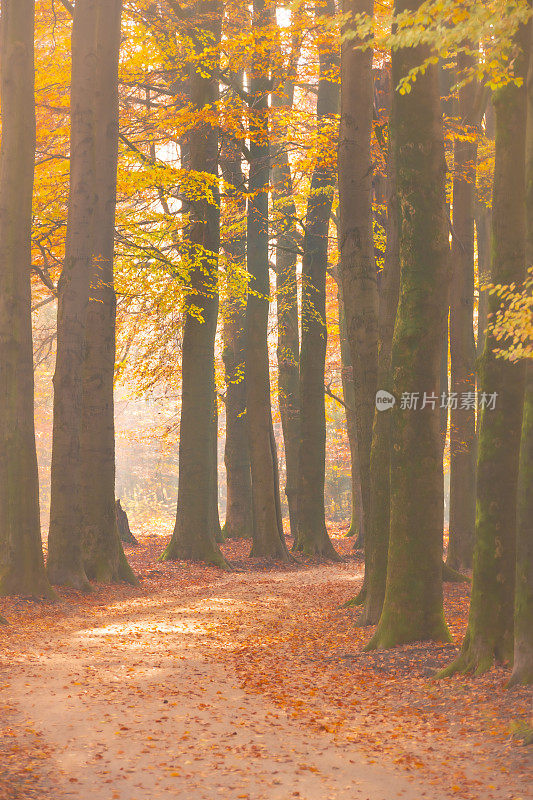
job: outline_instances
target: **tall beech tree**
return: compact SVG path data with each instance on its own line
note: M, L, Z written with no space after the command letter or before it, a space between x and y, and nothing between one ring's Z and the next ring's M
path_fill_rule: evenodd
M125 557L117 528L115 502L115 440L113 395L115 358L116 299L113 283L113 272L119 123L118 63L121 35L122 0L101 0L97 27L94 114L95 177L96 203L92 246L93 254L91 287L85 327L85 346L83 372L82 422L80 440L83 561L87 578L108 583L119 580L136 581Z
M339 252L339 275L342 286L347 333L352 358L360 476L365 534L365 541L370 525L370 455L377 383L377 344L378 330L377 281L373 234L371 134L373 121L374 100L371 47L364 50L353 47L359 43L349 38L351 20L355 14L373 15L373 0L345 0L342 11L349 16L345 31L348 36L343 42L341 50L341 79L340 124L338 152L339 220L338 240Z
M531 488L533 481L533 369L530 361L526 365L526 384L521 438L517 502L516 580L515 595L514 640L514 655L513 670L510 682L512 686L518 683L533 684L533 495ZM532 207L528 202L528 228L530 224ZM528 180L528 188L532 184Z
M242 159L237 142L228 140L223 143L221 155L221 165L226 187L228 214L235 215L238 224L232 226L230 234L223 243L227 264L227 295L223 310L223 357L226 387L225 397L226 431L224 458L226 470L227 490L226 518L223 530L224 536L230 538L251 538L253 528L251 482L246 406L245 362L246 288L242 284L242 272L245 268L246 254L246 241L244 229L246 214L246 202L244 198L245 178L242 168Z
M224 567L228 566L216 542L217 526L213 496L216 473L213 468L214 450L213 422L214 414L214 348L218 311L218 257L220 241L220 205L217 181L218 169L218 131L205 112L213 109L218 99L218 83L210 63L211 49L220 42L221 12L218 0L200 0L195 9L195 14L187 31L198 57L190 65L190 98L197 118L188 135L188 161L191 172L206 175L200 192L191 192L188 198L189 212L184 238L184 256L189 269L188 305L184 327L182 349L182 381L177 515L173 534L161 560L198 559Z
M107 3L100 0L97 4L75 12L72 37L72 97L75 101L76 124L71 110L71 132L72 156L69 219L71 239L67 248L65 263L59 286L65 290L58 312L58 356L56 364L54 408L53 484L48 569L55 582L87 588L86 578L107 582L122 580L135 583L136 579L126 560L117 528L115 506L115 446L113 389L115 354L115 317L116 301L113 286L113 269L118 149L118 63L121 34L122 1ZM65 526L68 491L76 491L74 527L70 532ZM76 359L81 353L82 369L66 379L74 339ZM65 483L62 473L69 462L74 473ZM60 322L63 336L61 361L59 357L59 334ZM66 559L64 564L60 550L67 540ZM69 438L76 450L65 451ZM75 90L75 73L80 81ZM81 379L82 387L71 384ZM78 561L81 546L82 567Z
M312 177L305 221L302 267L302 332L299 373L300 423L298 489L298 531L294 549L309 555L320 555L336 559L337 555L326 530L324 497L326 432L324 378L327 334L326 319L326 277L328 261L328 237L335 182L335 170L328 153L319 152ZM338 105L338 89L334 74L337 58L335 43L329 37L319 45L319 77L317 103L317 120L319 137L325 126L330 125ZM334 0L319 1L315 7L315 18L319 21L325 15L333 17L335 10Z
M86 318L92 278L93 250L97 204L96 187L95 108L98 12L99 0L77 0L74 11L72 33L72 64L70 110L70 182L65 259L58 287L57 348L54 380L54 409L51 478L51 497L47 568L50 582L86 590L90 588L83 564L82 543L82 511L80 441L82 420L82 395L85 348Z
M516 506L518 469L524 392L525 364L509 362L497 356L495 334L489 329L486 336L479 381L479 391L482 398L494 395L495 407L482 407L479 431L477 473L477 505L472 592L468 626L459 657L441 675L449 675L459 671L474 671L479 675L496 661L503 662L512 660L514 644L514 611L516 552ZM525 273L525 186L524 173L526 114L526 76L529 47L529 32L522 26L516 37L515 75L525 81L521 87L512 82L496 91L493 99L496 115L496 141L493 195L491 281L495 284L521 283ZM496 313L501 302L494 293L489 299L489 313Z
M520 683L533 684L533 484L533 365L529 360L526 364L526 379L521 437L517 499L516 568L514 633L514 650L513 671L510 684ZM526 206L526 264L529 268L533 263L533 56L533 25L530 24L530 44L526 94L526 132L525 155Z
M390 526L390 462L391 440L391 414L388 410L375 413L372 439L370 469L370 499L371 505L370 530L365 556L366 589L363 612L359 621L362 624L376 624L380 618L385 594ZM380 389L392 391L391 366L391 355L394 329L399 297L400 267L398 225L398 206L395 157L392 128L389 124L389 139L387 191L386 249L383 268L380 278L379 305L378 372L378 385Z
M452 569L471 568L472 562L475 522L475 475L476 433L475 406L461 403L461 394L468 393L474 395L476 382L475 365L476 358L473 321L474 301L474 199L476 175L477 137L470 141L458 139L454 145L452 271L450 293L450 319L451 393L457 394L457 403L452 403L450 410L450 499L449 542L446 562ZM476 84L472 80L459 89L458 112L462 125L471 128L475 124ZM475 56L459 53L457 71L459 78L465 71L476 67Z
M299 249L296 222L296 207L293 194L292 174L286 144L287 125L282 124L273 158L272 177L273 187L274 221L276 236L276 304L278 332L277 351L278 375L278 393L285 454L286 476L285 492L288 505L291 535L297 540L298 474L300 425L299 374L299 316L297 266ZM296 75L296 63L299 47L291 55L287 77L272 97L272 107L286 114L293 106Z
M269 125L269 52L271 45L273 8L268 0L254 0L252 22L254 37L249 80L249 167L247 219L247 271L251 275L246 314L246 368L247 415L251 469L254 525L252 555L257 556L269 556L288 560L290 556L283 536L276 447L274 437L270 396L269 361L267 335L270 291L269 270L269 182L270 160Z
M439 98L437 69L431 66L412 83L409 93L393 92L392 118L399 214L400 292L394 331L391 361L393 391L398 401L391 413L390 532L386 589L381 617L368 649L385 648L412 641L427 639L449 641L449 632L444 618L442 583L443 477L438 395L441 352L446 319L449 248L445 195L445 164L442 119ZM428 47L423 46L395 48L392 55L392 82L393 88L429 54ZM433 399L414 410L403 409L400 400L405 393ZM418 0L396 0L394 12L417 11L421 4Z
M4 0L1 7L0 72L0 90L2 134L0 148L0 594L51 595L52 591L45 573L40 534L39 493L34 423L34 390L31 315L31 231L35 149L34 50L34 20L35 8L33 0Z

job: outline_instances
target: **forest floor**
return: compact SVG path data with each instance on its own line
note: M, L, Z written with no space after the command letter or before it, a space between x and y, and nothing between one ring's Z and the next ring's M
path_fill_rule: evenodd
M518 731L531 715L531 692L521 687L506 691L507 670L495 669L481 678L463 677L434 682L431 675L454 656L456 645L416 644L391 651L365 653L361 650L373 631L354 626L357 611L340 608L361 586L361 565L351 549L352 541L338 536L333 541L345 560L332 566L309 559L285 566L247 558L251 542L228 542L222 548L236 569L229 573L195 563L157 563L165 538L147 524L138 534L140 547L127 547L128 558L142 580L140 587L98 587L88 596L62 590L56 603L37 603L27 599L4 599L0 608L11 624L0 629L0 800L67 799L80 800L161 800L167 798L249 800L433 800L529 800L533 795L533 748L522 746ZM468 609L468 585L446 586L447 617L456 643L461 641Z

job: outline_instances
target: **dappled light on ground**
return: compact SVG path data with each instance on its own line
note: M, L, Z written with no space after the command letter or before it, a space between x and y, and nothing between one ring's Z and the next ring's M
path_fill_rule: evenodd
M141 586L97 586L89 596L62 590L58 602L38 604L28 599L6 599L1 609L12 625L3 629L0 674L3 738L1 761L8 764L8 780L0 779L0 800L23 800L40 797L105 800L155 800L180 795L199 800L217 797L280 800L297 797L307 800L381 800L460 797L470 800L526 800L532 775L529 751L509 734L514 722L527 717L531 694L524 688L504 691L509 672L497 668L482 678L433 682L433 673L449 661L457 645L415 644L390 651L362 652L373 630L355 626L357 610L340 608L359 588L363 571L349 539L335 536L335 545L345 559L335 566L309 558L282 565L248 557L250 541L223 544L225 555L240 568L230 573L196 563L158 562L162 538L145 529L140 546L127 552L141 579ZM447 614L456 644L461 638L467 614L468 586L455 584L447 588Z

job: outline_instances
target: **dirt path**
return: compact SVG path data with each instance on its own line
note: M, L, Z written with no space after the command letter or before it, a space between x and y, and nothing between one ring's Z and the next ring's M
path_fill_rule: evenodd
M369 631L355 628L347 612L338 612L339 605L354 593L362 578L351 555L341 564L270 568L243 558L244 571L227 574L200 565L155 563L162 541L154 536L129 555L142 578L141 588L101 587L87 598L62 592L60 604L44 606L18 600L4 610L12 623L0 650L0 733L6 730L10 745L3 752L0 734L0 800L161 800L165 798L249 800L419 800L527 800L531 774L524 754L508 736L509 718L530 695L502 693L498 671L483 683L464 680L432 687L428 673L451 656L449 646L418 646L373 655L361 652ZM465 609L465 597L449 598L449 618L453 620L457 602ZM10 720L2 725L2 709L9 709ZM2 778L2 758L9 768Z
M160 596L136 610L134 602L125 607L119 604L95 625L73 621L60 632L54 631L17 663L3 691L16 703L30 728L38 730L51 747L59 786L68 796L80 800L156 800L180 796L193 800L222 798L333 800L385 800L445 797L389 767L367 763L355 745L335 743L329 733L311 731L256 694L242 691L237 674L216 653L223 644L212 634L212 624L236 605L276 590L281 576L266 577L251 573L221 578L210 585L209 597L198 600L193 589L186 598ZM316 583L317 571L292 573L290 581L310 586ZM320 568L321 579L327 581L328 571L338 568Z

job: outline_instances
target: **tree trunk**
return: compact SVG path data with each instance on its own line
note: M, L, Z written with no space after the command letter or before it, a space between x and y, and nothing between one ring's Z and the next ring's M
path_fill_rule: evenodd
M445 194L445 158L437 70L430 66L423 75L418 75L408 94L394 92L392 107L393 143L396 159L398 202L399 206L400 296L394 331L391 362L393 390L398 402L391 413L390 532L386 589L382 612L376 632L367 648L386 648L417 640L450 641L443 611L442 570L443 499L443 476L438 395L443 336L446 319L449 252ZM400 48L392 53L392 82L394 86L429 54L426 46ZM403 409L400 401L404 394L420 393L432 399L416 410ZM397 0L394 12L417 9L420 3L407 0Z
M116 499L115 509L117 525L118 530L121 541L127 544L134 545L138 545L139 543L131 531L127 515L121 505L120 499Z
M31 229L35 147L34 52L34 0L3 0L1 12L1 106L2 136L0 148L0 535L0 594L18 594L38 596L53 594L45 573L40 535L39 492L34 423L34 390L31 312Z
M344 41L341 51L341 102L338 159L339 209L339 275L342 286L347 332L353 368L360 477L362 496L365 542L370 528L370 455L377 383L377 339L378 335L377 280L374 250L373 230L371 138L374 100L372 68L373 49L355 50L351 41ZM373 15L373 0L344 0L343 11L352 15L359 13Z
M213 373L213 413L212 417L211 444L212 451L211 453L212 471L211 492L212 514L213 525L215 537L215 541L220 544L224 541L224 536L221 527L219 509L218 484L218 403L216 391L216 377Z
M450 305L451 394L457 393L457 403L452 402L450 412L450 496L449 541L446 563L453 569L471 568L475 523L475 472L476 434L475 407L461 402L461 395L475 392L476 385L475 364L476 356L473 323L474 293L474 198L476 175L477 142L456 141L454 148L452 269ZM475 103L476 85L471 82L459 90L459 117L464 125L473 125L472 115ZM475 58L461 54L458 59L459 76L467 69L475 66Z
M480 359L484 351L486 332L488 321L488 300L489 292L486 286L490 282L491 266L491 246L492 208L487 206L483 201L478 199L475 206L476 239L478 255L478 283L479 287L478 310L478 334L476 344L476 359ZM485 137L494 140L495 132L495 116L493 103L490 97L485 107ZM477 425L479 428L480 415L478 415Z
M85 347L83 371L83 402L80 442L83 561L86 575L90 579L107 583L123 580L136 584L136 579L126 561L116 523L115 494L115 444L113 387L114 383L115 350L116 299L113 283L113 273L119 121L118 64L121 34L122 0L100 0L97 33L94 118L95 132L95 181L97 200L92 248L93 252L92 278L85 330Z
M253 529L251 480L247 425L245 369L246 283L243 278L246 260L246 241L244 231L238 230L223 243L227 261L227 297L224 307L223 344L223 359L225 370L226 392L225 402L226 420L226 436L224 458L226 470L227 486L226 517L223 532L225 538L251 538ZM243 196L245 181L238 144L230 141L223 144L221 161L224 179L227 184L226 194L230 195L228 213L244 224L246 212L246 203Z
M357 435L357 423L355 411L355 394L353 382L353 369L347 336L344 306L342 298L342 288L339 282L338 289L339 332L341 359L341 376L345 406L346 427L350 453L352 495L351 506L351 519L350 526L347 536L355 536L354 549L362 548L364 541L364 524L362 502Z
M477 508L472 592L468 627L459 657L440 674L447 675L460 671L474 671L479 674L491 667L495 659L499 662L511 661L513 654L513 626L516 555L516 508L518 465L523 406L525 363L510 363L495 355L494 350L498 345L489 329L486 339L480 374L480 397L495 394L495 408L482 408L479 433L477 475ZM498 284L521 283L525 270L525 192L524 169L526 106L526 89L511 83L495 92L494 99L496 114L496 144L492 223L492 266L491 283ZM517 45L524 50L517 58L515 71L524 77L527 62L525 28L517 36ZM490 295L488 312L495 313L501 303L497 295Z
M299 377L299 330L297 268L298 252L295 203L293 197L292 175L284 135L287 131L283 128L279 136L278 151L273 159L272 177L276 232L276 293L278 336L277 349L279 404L285 453L286 475L285 492L289 509L290 531L295 543L297 539L298 468L300 424ZM289 74L285 86L272 96L272 106L286 110L292 107L294 91L294 75Z
M228 566L216 542L213 496L213 447L214 349L218 309L218 291L217 280L220 227L219 197L216 183L218 156L218 132L208 121L200 121L189 134L190 170L213 176L213 182L205 188L203 197L189 197L190 210L184 245L186 249L185 257L190 265L190 290L188 296L189 311L185 319L182 349L182 400L180 424L178 498L175 528L170 541L160 560L194 559L224 567ZM202 0L198 6L199 17L190 32L198 53L198 63L191 76L191 102L197 110L206 109L218 101L218 80L206 74L209 70L202 64L202 50L209 52L212 45L220 40L220 10L217 0Z
M226 379L226 437L224 457L227 479L227 494L226 517L223 531L225 538L251 538L253 528L251 482L246 410L246 388L244 374L245 320L245 305L243 300L232 298L226 313L223 332L224 346L223 355Z
M385 594L390 526L390 481L391 413L387 410L376 412L374 419L370 467L371 529L367 548L365 565L366 587L363 612L358 623L370 625L379 622ZM391 355L395 321L398 306L400 275L399 236L398 225L398 206L395 157L392 139L393 133L389 124L388 185L386 234L386 250L380 284L379 301L378 390L392 391L391 367Z
M328 160L329 153L319 153L312 177L306 215L302 268L302 330L299 391L300 403L300 425L298 491L298 525L295 549L308 555L319 555L334 559L338 557L326 530L324 497L326 432L324 378L327 334L326 317L326 278L328 259L328 236L335 181L334 171ZM317 105L318 132L319 138L337 110L338 100L337 84L330 79L336 59L334 42L322 43L319 55L319 79ZM326 5L318 4L315 9L315 17L319 22L323 16L332 17L335 13L334 0L327 0Z
M526 367L526 388L522 429L517 498L516 582L515 593L514 646L514 664L510 684L533 684L533 493L531 488L533 484L533 369L530 361Z
M96 211L95 92L96 83L98 0L77 0L74 12L72 43L70 185L65 260L58 287L57 350L54 380L54 409L51 478L51 499L47 570L51 582L84 590L90 589L83 563L80 441L82 416L82 393L87 309L91 284Z
M533 684L533 481L533 366L530 360L526 365L526 381L521 436L517 499L516 562L515 606L514 613L514 662L510 684ZM525 181L526 189L526 265L530 268L533 263L533 60L532 53L533 27L530 23L530 43L526 101Z
M274 557L286 560L290 558L283 534L277 466L270 399L269 361L267 336L270 288L269 276L268 195L270 160L268 105L269 80L268 47L270 33L271 9L264 0L254 0L252 25L256 36L250 72L250 101L249 114L250 136L249 194L247 216L247 270L251 278L246 315L246 367L247 415L249 439L254 522L252 556Z

